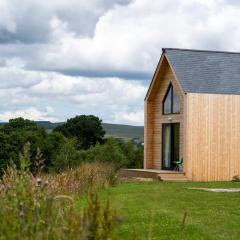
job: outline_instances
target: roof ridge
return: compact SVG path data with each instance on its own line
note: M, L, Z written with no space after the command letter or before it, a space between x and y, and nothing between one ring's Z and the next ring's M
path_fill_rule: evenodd
M234 54L240 54L240 52L223 51L211 50L206 50L192 49L176 48L162 48L163 53L164 52L170 50L186 51L199 52L206 52L215 53L219 53Z

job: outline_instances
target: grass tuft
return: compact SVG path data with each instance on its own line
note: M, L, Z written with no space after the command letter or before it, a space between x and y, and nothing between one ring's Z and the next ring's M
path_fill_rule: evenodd
M115 180L114 176L115 172L113 167L98 163L91 163L83 165L74 170L70 170L58 175L42 175L38 174L35 178L29 170L29 153L27 147L21 156L21 166L19 171L14 165L7 168L0 182L0 200L2 207L0 209L0 219L4 219L0 225L0 240L17 239L53 239L51 240L80 239L99 240L114 239L114 229L117 223L116 213L110 207L109 202L104 206L100 203L97 191L98 187L113 184ZM88 191L88 204L83 210L79 210L75 203L75 196L85 191Z

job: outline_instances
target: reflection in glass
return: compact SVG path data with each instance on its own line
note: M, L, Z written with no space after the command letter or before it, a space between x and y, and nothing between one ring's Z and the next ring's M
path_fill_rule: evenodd
M180 113L180 101L179 97L175 91L171 83L168 89L167 93L164 99L163 106L163 114L173 114Z

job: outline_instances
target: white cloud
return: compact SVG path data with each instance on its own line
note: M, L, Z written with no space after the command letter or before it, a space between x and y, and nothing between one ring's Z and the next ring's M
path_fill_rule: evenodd
M127 72L148 73L152 72L159 57L162 47L204 48L213 49L236 50L240 50L240 44L237 40L240 36L240 24L235 20L240 18L240 6L228 4L224 1L209 1L195 0L187 1L183 0L161 1L155 0L150 3L146 0L137 0L128 5L119 6L109 11L99 19L96 25L94 36L92 38L79 36L73 32L69 30L63 22L56 25L52 36L54 41L52 45L45 46L47 54L44 57L45 67L56 69L73 69L93 71L101 71L116 72L123 71Z
M94 30L94 27L100 16L113 7L118 4L127 4L129 0L93 0L89 1L81 0L53 0L49 1L43 0L0 0L0 7L1 11L0 18L0 41L9 42L36 43L42 43L48 41L51 30L51 26L50 22L53 17L60 18L68 24L69 28L81 36L90 36Z
M7 121L14 118L21 117L32 120L44 120L57 121L57 119L56 118L51 116L53 113L53 109L50 107L46 107L46 109L42 111L39 110L33 107L29 107L31 108L24 109L20 109L16 111L12 112L13 111L7 111L3 113L0 114L0 121Z
M16 24L14 20L11 12L9 8L8 9L8 5L7 1L0 1L0 7L1 11L0 18L0 28L6 28L6 30L12 33L15 33L16 31Z
M144 120L144 115L143 108L142 110L135 112L119 112L115 114L113 122L117 123L122 122L127 123L125 124L136 125L142 125Z
M48 120L53 119L66 120L67 117L71 117L77 114L82 113L95 114L101 116L105 120L112 121L116 121L115 112L123 112L129 114L143 105L143 99L146 92L147 88L141 81L129 81L119 78L94 78L71 76L66 76L62 74L54 72L45 72L25 70L19 67L14 67L14 72L11 66L9 67L0 68L0 98L5 100L0 107L0 117L4 120L17 116L28 116L38 120L44 118ZM54 112L35 110L39 108L44 108L45 104L55 109L54 105L60 106L60 110L65 114L60 116ZM72 116L68 116L70 109L63 109L65 105L72 107L75 111ZM7 79L15 79L10 83ZM7 109L14 109L12 112Z
M101 117L104 121L137 124L143 124L143 100L147 89L146 82L150 80L160 56L162 47L175 47L240 51L240 27L238 19L240 19L240 2L235 0L173 0L169 1L149 0L94 0L90 1L72 0L33 1L29 0L0 0L1 13L0 18L0 113L5 120L16 113L35 118L54 118L63 120L76 114L95 114ZM51 106L55 111L51 113L46 110L46 106Z

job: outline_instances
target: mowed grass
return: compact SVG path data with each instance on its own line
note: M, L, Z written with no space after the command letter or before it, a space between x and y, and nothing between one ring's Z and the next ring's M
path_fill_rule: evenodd
M141 183L122 183L101 193L101 198L106 199L110 199L111 205L116 208L118 213L122 218L122 222L118 230L120 239L133 239L133 233L135 232L138 239L167 239L172 240L176 239L183 240L187 239L191 240L212 239L216 240L227 239L240 239L240 193L222 193L206 192L198 190L191 190L188 188L195 187L228 188L240 188L240 183L232 182L204 183L182 183L160 182L143 182ZM187 216L183 224L184 214Z

